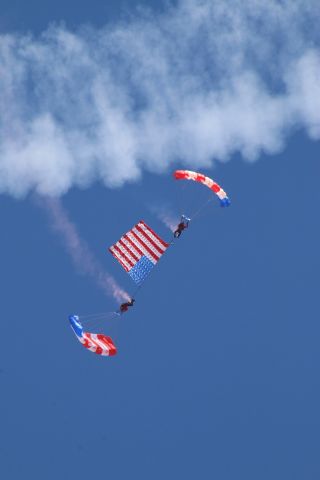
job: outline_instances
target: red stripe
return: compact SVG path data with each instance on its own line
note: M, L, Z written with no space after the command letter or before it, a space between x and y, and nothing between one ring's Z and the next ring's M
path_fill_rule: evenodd
M156 233L147 225L143 222L141 222L146 228L147 229L143 229L139 224L136 226L139 230L139 232L141 228L141 232L159 252L161 255L165 252L164 251L156 242L152 237L151 239L152 234L165 249L168 245L163 242L160 237L158 237Z
M137 261L139 260L139 257L138 257L126 246L124 242L120 239L119 242L126 251Z
M170 245L167 243L158 236L143 220L140 220L139 224L140 223L144 224L143 225L149 229L149 230L158 240L164 247L168 247Z
M109 355L114 355L118 352L117 351L116 347L111 338L112 337L108 337L102 334L98 334L97 337L97 338L107 346L109 351Z
M110 249L116 247L114 245L108 249L110 252L114 257L122 266L127 272L130 270L124 263L121 259L122 258L117 257L113 251Z
M132 234L137 240L144 248L150 255L151 256L157 261L159 260L159 256L158 258L152 251L134 231L131 231Z
M173 175L174 175L175 179L184 179L186 178L186 174L185 171L178 170L176 171L175 171Z
M102 354L103 350L101 346L93 339L90 333L86 332L86 334L89 338L89 340L91 343L91 345L90 346L95 348L96 349L95 352L96 353L100 355Z
M125 258L125 259L129 264L132 268L134 265L134 264L126 255L126 254L121 251L117 245L113 245L114 249L123 257Z
M160 254L161 256L164 252L161 249L147 234L138 224L136 227L139 232L149 241Z
M139 255L143 256L144 255L143 253L133 241L129 238L128 234L124 235L124 237L133 247L139 254ZM131 231L127 233L132 233Z
M211 188L215 193L218 193L221 189L221 188L218 184L214 183L213 184Z
M196 176L196 181L203 183L201 182L205 181L206 178L205 175L198 173Z

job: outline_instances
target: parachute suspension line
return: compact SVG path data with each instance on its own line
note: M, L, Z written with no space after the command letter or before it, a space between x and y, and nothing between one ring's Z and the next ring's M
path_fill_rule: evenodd
M98 317L105 316L111 313L112 312L98 312L100 313L84 314L80 314L78 315L81 320L82 318L82 322L86 320L94 317Z
M179 187L176 191L176 197L178 209L180 216L181 216L185 208L184 209L185 205L185 193L187 186L187 184L183 182L180 185L180 189Z
M143 285L143 283L141 283L136 289L133 293L132 298L133 298L135 299L138 293L142 287Z
M203 210L213 201L213 197L211 197L203 203L196 212L191 215L190 220L190 221L195 219L201 212Z
M95 322L99 322L108 320L116 316L116 313L114 312L104 312L99 314L79 315L79 318L82 324L86 324Z
M89 316L89 315L84 316L79 316L79 320L85 329L89 329L94 331L98 330L99 331L107 329L109 335L113 338L117 337L118 333L119 321L118 323L119 315L115 312L110 312L106 313L93 315Z

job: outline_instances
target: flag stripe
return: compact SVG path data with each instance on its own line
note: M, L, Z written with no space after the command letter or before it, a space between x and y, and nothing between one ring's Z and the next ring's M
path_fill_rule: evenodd
M164 252L159 252L158 249L157 249L146 235L143 230L141 232L140 230L138 225L132 230L136 232L140 239L141 242L142 240L150 250L156 255L157 259L158 261L163 253Z
M117 242L114 246L117 251L121 253L129 264L131 268L135 265L136 261L130 253L122 246L120 242Z
M156 253L154 253L151 249L141 237L141 235L139 231L134 228L132 231L132 234L143 248L144 251L149 252L145 255L153 261L153 263L154 263L158 261L159 257Z
M140 240L136 238L133 234L133 233L132 229L131 231L127 233L127 237L128 236L130 241L134 244L135 248L141 253L141 256L146 255L146 251L141 244Z
M129 270L131 269L133 265L132 264L128 259L121 251L117 246L118 245L114 245L113 248L117 257L121 258L122 262L126 265L128 271Z
M150 231L165 248L165 249L168 248L169 244L160 238L146 223L142 220L141 219L139 223L141 223Z
M155 259L151 256L149 252L145 246L142 242L140 238L136 235L134 231L133 230L129 232L128 231L128 236L130 236L130 238L135 245L139 244L139 251L141 252L141 256L145 256L149 258L152 262L154 264L158 261L158 257L157 259Z
M152 238L149 234L149 232L141 227L140 225L137 225L136 228L143 236L157 251L161 256L163 253L162 245L157 244Z
M121 256L119 256L118 252L116 252L115 248L114 250L114 246L113 246L109 248L109 250L113 256L117 259L124 269L128 272L130 270L130 266L125 263Z
M134 250L139 255L139 259L143 256L143 252L142 252L134 241L135 240L132 240L130 236L130 232L129 232L121 238L123 238L127 240L127 241Z
M135 262L133 263L136 263L139 259L139 258L134 251L130 244L128 246L128 243L124 237L122 237L119 241L120 245L125 249L134 260Z

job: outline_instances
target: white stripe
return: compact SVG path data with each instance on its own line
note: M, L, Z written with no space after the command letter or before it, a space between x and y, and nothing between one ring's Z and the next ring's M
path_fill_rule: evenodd
M162 251L164 253L167 247L163 246L163 244L159 241L157 237L154 236L154 235L150 229L143 224L139 223L139 227L143 229L145 233ZM160 255L162 254L157 253Z
M132 231L144 242L155 255L157 258L158 261L160 257L161 257L161 255L155 248L148 240L148 239L143 236L135 227ZM152 258L148 252L147 254L148 258L152 259L153 263L156 263L156 261L153 257Z
M118 258L122 260L122 262L126 265L129 270L132 268L131 266L122 255L118 254L120 253L118 252L114 249L114 246L113 246L111 247L110 248L110 249L114 255Z
M96 349L92 345L90 338L89 339L86 333L84 333L84 338L83 336L84 341L81 342L85 347L86 348L91 351L95 353ZM85 340L87 340L89 342L87 347L85 344Z
M150 261L154 264L156 264L157 263L155 259L154 259L139 241L133 236L131 232L127 232L129 233L127 234L131 240L135 243L142 252L144 256L145 256L150 259ZM137 233L138 236L139 234L139 232L135 232ZM134 230L135 229L131 230L134 231ZM145 243L147 243L146 241Z
M157 256L158 260L159 260L162 254L158 252L158 251L152 244L148 238L148 235L147 238L141 233L139 231L135 232L139 235L139 239L140 237L145 243L154 253ZM142 226L143 228L143 225Z
M208 187L211 188L215 183L214 181L207 177L206 177L203 183Z
M99 347L104 351L106 347L103 344L102 346L100 342L97 338L97 336L96 334L92 334L88 333L87 336L89 342L94 350L91 350L91 347L90 350L95 352L96 353L98 347Z
M125 248L124 248L118 241L115 245L120 249L124 256L130 260L133 264L133 266L136 262L136 260L131 256L129 252L127 252ZM131 266L130 267L131 269Z
M138 261L141 257L141 253L137 250L136 249L126 238L122 237L121 239L123 242L132 253L136 255L137 258L138 256ZM127 236L129 236L129 232L128 231ZM130 236L129 238L131 238Z
M91 334L91 336L96 343L97 341L97 344L101 347L103 351L109 351L109 347L100 340L97 338L97 334Z
M134 227L132 231L134 231L141 241L143 241L149 248L157 257L157 259L159 259L161 255L155 248L147 238Z
M227 195L225 191L221 189L217 194L220 199L223 199L227 197Z

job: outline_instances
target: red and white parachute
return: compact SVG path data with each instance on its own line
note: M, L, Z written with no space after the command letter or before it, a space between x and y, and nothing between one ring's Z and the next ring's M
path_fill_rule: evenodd
M226 193L220 186L210 178L201 173L196 172L187 170L176 170L173 175L174 175L175 179L180 180L192 180L201 183L209 188L218 196L220 201L220 205L223 207L229 206L231 202Z

